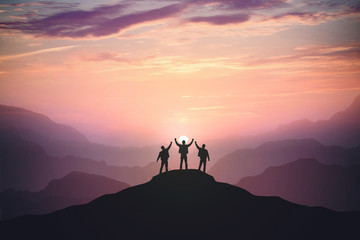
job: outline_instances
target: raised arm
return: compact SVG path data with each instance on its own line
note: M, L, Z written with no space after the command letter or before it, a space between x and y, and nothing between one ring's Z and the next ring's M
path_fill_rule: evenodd
M169 150L172 144L172 142L170 142L170 144L167 148L167 150Z
M175 137L174 139L177 146L180 146Z
M191 144L186 145L189 147L191 146L194 140L193 138L191 142L189 143Z
M200 148L195 140L195 144L198 150L199 149L200 151Z

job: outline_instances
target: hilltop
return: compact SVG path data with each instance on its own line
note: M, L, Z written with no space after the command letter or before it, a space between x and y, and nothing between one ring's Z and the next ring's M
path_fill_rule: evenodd
M339 239L354 237L360 237L356 231L360 216L359 212L338 213L324 208L307 207L291 203L277 197L261 197L255 196L241 188L224 183L219 183L211 176L196 170L176 170L156 176L150 181L144 184L129 188L114 194L105 195L85 205L75 206L42 216L26 216L11 220L0 222L0 230L3 236L10 236L14 239L80 239L179 239L229 239L234 237L242 239Z

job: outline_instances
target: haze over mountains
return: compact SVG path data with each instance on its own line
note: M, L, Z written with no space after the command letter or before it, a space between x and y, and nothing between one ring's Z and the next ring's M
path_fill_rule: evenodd
M338 213L322 208L311 208L294 204L276 197L257 197L240 188L228 184L216 182L212 177L196 170L182 171L178 170L156 176L149 182L135 187L131 187L117 193L103 196L85 205L75 206L42 216L27 216L0 222L0 230L3 236L13 239L22 239L26 238L37 239L179 239L231 239L235 238L248 239L356 239L360 237L357 227L360 216L360 212Z
M132 185L141 183L148 180L158 171L156 163L152 163L145 167L127 167L111 166L103 162L96 161L89 159L72 156L68 156L63 158L50 156L44 151L40 145L34 142L26 141L21 138L16 129L0 129L0 144L1 184L1 191L9 188L19 190L39 191L45 187L50 181L64 176L73 171L78 171L106 176Z
M68 126L56 123L51 120L44 115L19 108L0 105L0 128L5 128L12 127L18 129L19 133L23 139L36 142L41 145L48 154L53 156L64 157L70 155L84 158L88 158L99 161L104 161L111 165L128 166L145 166L151 162L147 157L151 155L156 155L159 150L159 146L137 147L127 147L125 148L110 146L89 142L83 134ZM336 114L328 120L319 121L314 123L308 120L301 120L288 124L282 125L273 131L255 136L239 137L235 135L234 136L213 140L201 140L207 145L212 157L209 167L218 159L235 150L248 147L255 147L265 142L288 139L315 139L326 145L336 145L346 147L355 147L360 145L360 97L359 95L348 108ZM197 161L197 153L191 149L189 154L193 160ZM167 139L164 144L168 144L172 139Z
M205 142L213 161L209 163L209 169L214 166L218 160L235 151L242 149L255 148L266 142L270 142L286 140L292 140L313 139L327 146L340 146L346 148L351 148L360 146L360 96L358 96L346 109L335 114L330 119L314 122L304 119L281 125L272 131L261 134L250 136L240 136L242 133L234 133L233 135L217 139L203 141ZM191 155L192 159L197 159L197 152L195 152ZM295 160L302 156L298 156ZM232 183L235 183L239 180L237 180Z
M22 109L0 105L0 148L1 180L0 191L7 189L38 191L46 187L51 180L63 177L73 171L78 171L105 176L132 185L140 184L148 180L158 172L160 164L155 161L161 146L141 148L124 148L107 146L89 142L81 133L70 127L55 123L45 116ZM360 164L360 142L358 141L360 120L360 97L357 97L350 107L343 111L336 114L328 120L315 123L300 124L297 122L285 125L272 132L252 137L242 138L235 137L205 142L210 153L211 161L214 165L209 171L217 180L235 184L239 182L242 178L261 174L266 168L286 164L301 158L313 158L326 165L333 164L347 166ZM172 146L170 157L170 169L178 168L179 162L179 157L176 146ZM198 164L197 150L191 149L189 156L189 168L197 168ZM322 141L335 142L338 146L324 145ZM252 146L259 145L255 148L239 148L246 145ZM125 166L114 166L110 163Z
M284 165L267 168L262 174L255 176L242 178L236 185L245 189L255 195L262 196L278 196L289 201L300 204L310 206L322 206L339 211L349 211L360 210L360 165L354 166L324 165L314 159L301 159Z
M216 164L210 169L209 174L213 175L217 180L236 184L242 177L257 175L261 173L268 167L280 165L294 161L300 158L315 158L320 162L325 164L352 165L360 164L360 147L349 148L345 148L337 146L326 146L312 139L304 139L300 140L286 140L270 142L265 143L254 149L239 149L229 154L218 160Z
M20 108L2 105L0 103L0 128L8 128L10 127L19 129L25 131L31 131L42 136L46 136L51 139L66 141L77 142L88 142L87 138L82 134L70 126L54 122L44 115Z
M316 122L312 122L308 120L302 120L278 127L278 129L274 133L283 139L294 138L312 138L317 140L326 145L337 145L347 147L355 147L360 145L360 96L357 96L351 105L343 111L341 111L333 115L330 119Z
M359 210L359 189L360 141L360 100L358 96L352 105L345 110L334 115L330 120L313 123L306 121L300 121L282 126L273 132L257 136L249 140L253 144L260 139L273 139L290 137L289 139L265 142L254 148L239 149L230 153L219 159L209 171L217 180L237 184L257 195L264 196L279 196L293 202L310 206L322 206L340 211ZM338 146L333 145L327 146L322 143L323 142L342 145ZM303 159L312 157L313 161L307 161ZM302 137L313 137L311 138L300 138Z
M48 213L70 206L75 205L84 204L92 200L105 194L114 193L126 188L130 185L102 176L78 172L73 172L60 179L52 180L46 188L38 192L7 190L0 193L0 203L2 214L0 220L13 218L19 216L31 214L43 214Z
M259 145L255 148L240 148L220 158L210 170L209 173L215 176L219 180L235 184L243 177L256 175L261 173L268 167L281 165L302 158L314 158L325 164L334 164L345 165L360 164L360 95L354 101L347 109L336 114L328 120L321 121L313 123L307 120L302 120L281 126L272 132L267 133L252 137L237 139L234 137L232 141L225 141L218 146L220 147L228 143L232 148L236 145L253 146ZM229 145L224 147L229 149Z
M83 134L71 127L63 124L56 123L44 115L20 108L0 105L0 128L16 128L20 136L25 140L32 141L38 143L49 155L58 157L75 156L83 158L88 158L99 161L104 161L111 165L128 166L144 166L150 163L146 159L146 157L155 152L155 147L128 147L124 148L104 145L96 143L89 142Z

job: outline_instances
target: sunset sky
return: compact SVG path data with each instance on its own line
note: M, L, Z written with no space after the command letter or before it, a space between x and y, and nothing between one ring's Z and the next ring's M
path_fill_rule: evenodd
M145 145L166 142L181 135L186 135L200 140L223 137L233 134L243 135L254 134L272 129L280 124L305 118L315 121L328 118L334 113L347 107L360 92L360 2L356 0L221 0L97 1L16 1L2 0L0 4L0 104L17 106L45 114L55 121L71 125L81 131L92 141L115 145Z

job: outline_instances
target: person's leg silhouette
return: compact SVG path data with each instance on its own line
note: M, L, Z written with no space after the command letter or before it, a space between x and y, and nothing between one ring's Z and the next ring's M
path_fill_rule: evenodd
M164 162L161 162L160 174L162 173L163 165L164 167Z
M183 158L181 155L180 169L181 170L182 170Z

